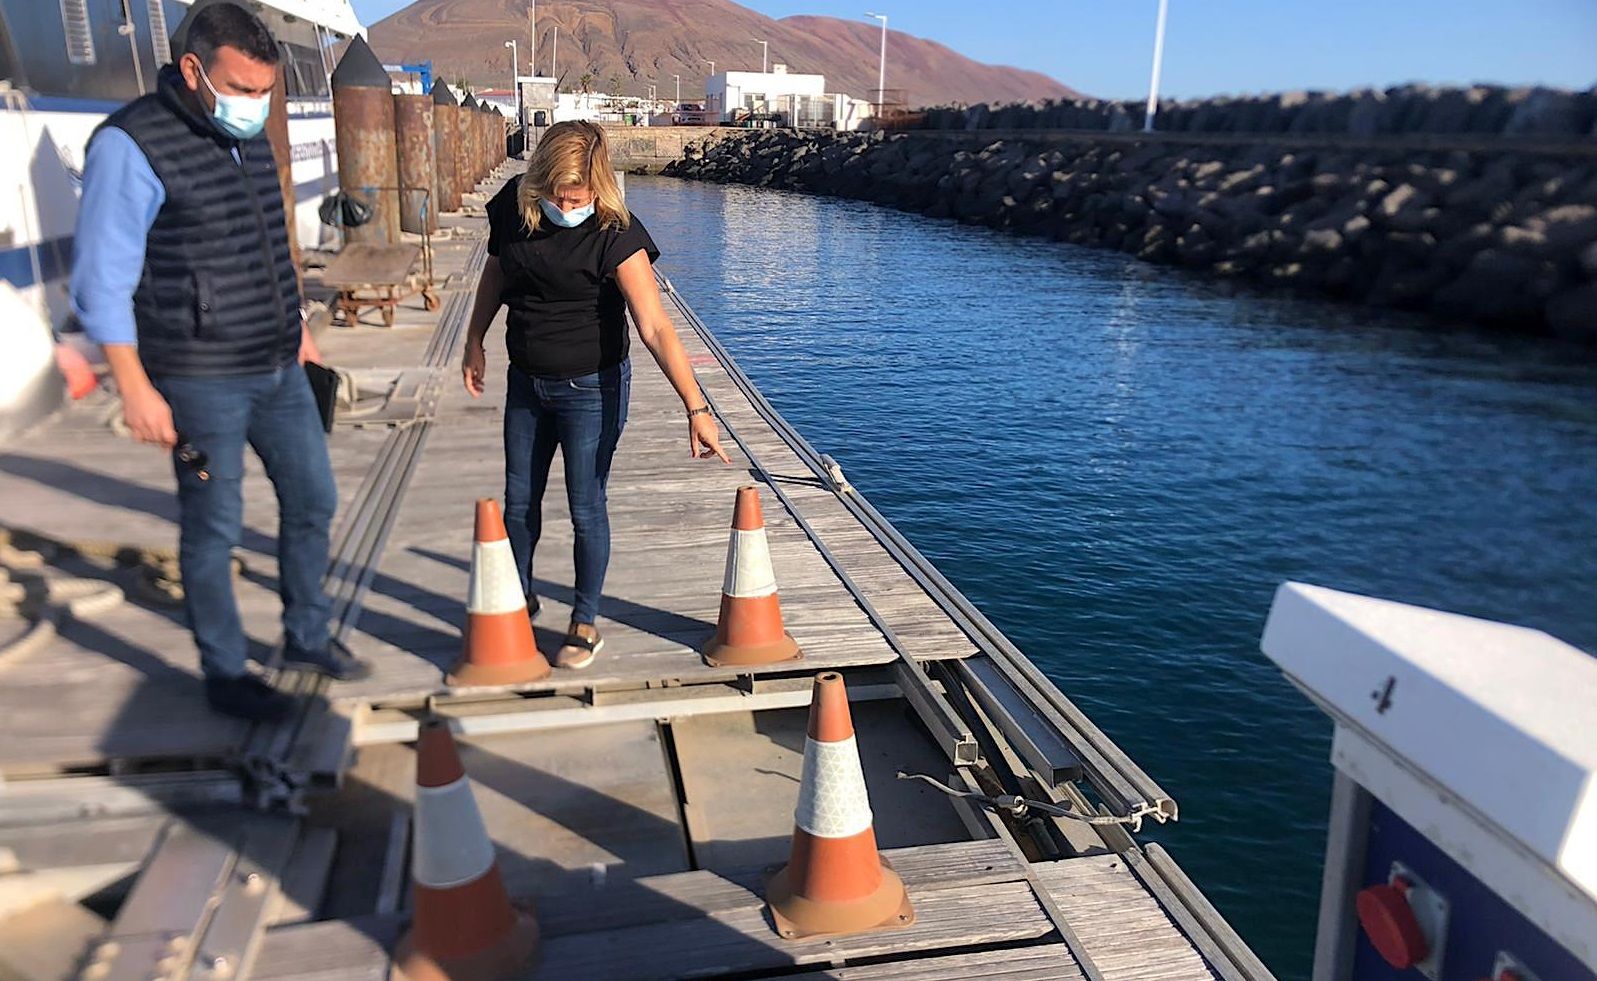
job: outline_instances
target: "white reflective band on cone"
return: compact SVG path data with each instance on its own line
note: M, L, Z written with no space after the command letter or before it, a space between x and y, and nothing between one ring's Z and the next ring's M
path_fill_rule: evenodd
M853 736L837 742L806 741L799 800L794 817L798 827L816 837L833 838L851 837L871 828L873 820L855 740Z
M417 787L414 817L416 823L413 862L413 877L418 884L434 888L448 888L472 882L487 872L495 862L495 853L466 777L441 787Z
M496 541L474 543L467 606L468 613L491 614L510 613L526 607L526 600L521 588L513 553L507 538Z
M777 587L771 562L768 542L764 528L748 531L733 529L729 540L726 569L723 591L725 595L738 598L757 598L776 593Z

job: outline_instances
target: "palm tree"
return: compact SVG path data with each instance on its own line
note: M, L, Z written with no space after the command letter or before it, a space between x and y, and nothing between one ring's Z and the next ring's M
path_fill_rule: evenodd
M591 84L594 78L593 73L590 71L583 74L579 77L579 84L582 92L586 94L590 92Z

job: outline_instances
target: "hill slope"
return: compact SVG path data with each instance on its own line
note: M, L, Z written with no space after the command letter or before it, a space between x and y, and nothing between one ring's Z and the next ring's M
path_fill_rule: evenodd
M681 75L683 99L701 97L711 58L719 69L759 70L761 50L751 37L769 41L771 63L786 63L792 71L825 74L829 91L842 91L863 99L875 95L879 31L872 23L802 15L775 20L726 0L546 0L537 4L537 61L540 74L548 72L558 26L558 69L573 86L587 72L594 90L643 94L652 80L662 98L675 93L674 75ZM519 41L523 73L527 73L528 49L527 0L420 0L370 27L370 45L387 62L430 58L441 78L504 87L510 75L510 53L502 44L513 37ZM975 62L938 43L891 31L888 38L887 88L904 90L910 105L988 101L1012 101L1068 96L1073 91L1042 73Z

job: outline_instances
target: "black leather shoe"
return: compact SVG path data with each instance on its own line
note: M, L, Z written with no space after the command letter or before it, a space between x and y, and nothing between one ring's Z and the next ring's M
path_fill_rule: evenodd
M336 681L354 681L370 677L371 668L368 662L355 657L341 642L336 640L330 640L326 648L319 652L308 652L285 648L282 665L285 669L307 671L317 673Z
M280 720L288 715L293 705L293 699L271 687L255 675L247 673L234 678L205 678L206 699L213 710L224 715L256 722L272 722Z

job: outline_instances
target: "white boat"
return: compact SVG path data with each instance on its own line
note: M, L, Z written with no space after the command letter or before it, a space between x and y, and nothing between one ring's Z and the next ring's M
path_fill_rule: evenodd
M172 60L169 37L189 9L189 0L0 0L0 140L9 149L0 159L0 277L37 318L8 319L0 349L8 365L0 378L0 443L53 409L61 398L39 379L55 371L49 349L11 332L51 331L58 337L73 335L68 283L86 143L97 126L117 107L153 89L159 67ZM364 31L348 0L266 0L250 4L278 40L286 75L297 237L304 248L321 247L328 232L317 219L322 197L337 188L337 165L329 79L334 65L334 46ZM8 293L6 310L19 309Z

